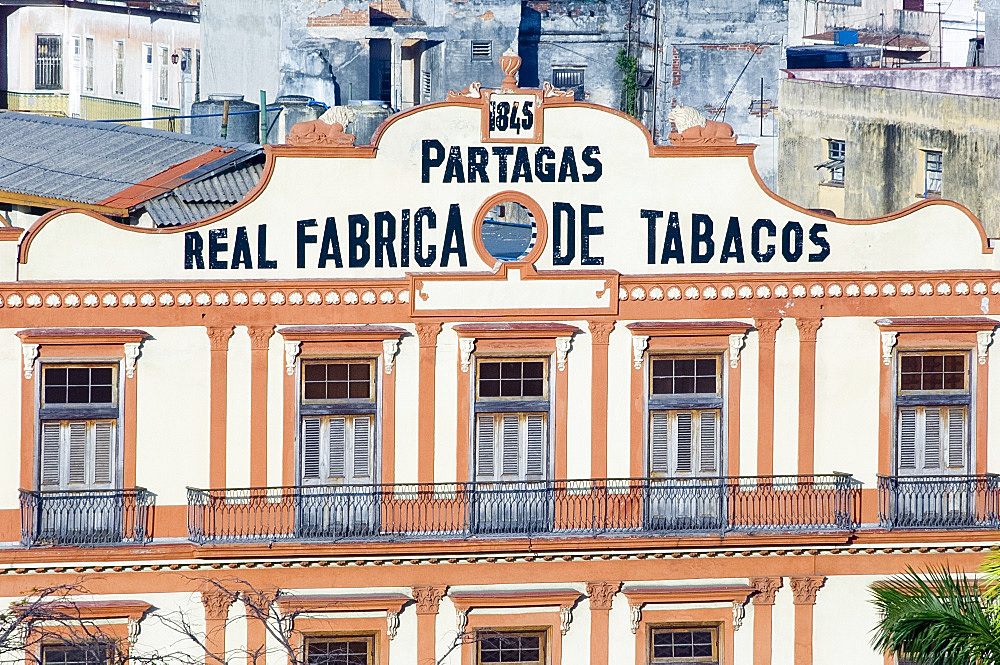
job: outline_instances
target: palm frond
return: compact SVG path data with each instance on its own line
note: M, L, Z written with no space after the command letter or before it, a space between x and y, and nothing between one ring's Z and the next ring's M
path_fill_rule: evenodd
M922 576L909 567L907 573L872 586L873 602L880 612L881 618L874 631L873 646L880 651L898 654L923 665L1000 665L1000 637L993 613L981 596L977 582L963 575L954 575L946 568L931 570Z

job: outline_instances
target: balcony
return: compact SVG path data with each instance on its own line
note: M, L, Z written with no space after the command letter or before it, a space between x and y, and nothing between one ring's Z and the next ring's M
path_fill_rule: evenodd
M22 544L26 547L53 545L91 546L147 543L151 536L152 510L156 495L143 488L136 487L132 489L67 491L40 491L20 490Z
M881 526L888 529L935 529L942 530L959 529L1000 528L1000 475L989 475L886 476L878 476L879 514Z
M655 478L405 485L345 485L226 489L188 489L188 538L197 543L227 543L346 540L368 542L428 539L577 536L719 535L731 533L778 533L849 532L857 528L860 512L860 483L848 475L727 477L702 479Z

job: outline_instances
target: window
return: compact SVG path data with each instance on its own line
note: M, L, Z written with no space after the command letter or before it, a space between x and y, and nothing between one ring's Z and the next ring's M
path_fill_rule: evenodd
M820 166L829 170L829 183L842 185L844 182L844 165L846 150L846 142L843 140L827 139L827 155L828 161Z
M430 71L424 70L421 74L421 93L423 102L429 102L432 94L432 76Z
M682 627L655 627L650 630L650 665L696 664L713 665L719 663L718 648L718 628L714 626L686 626Z
M585 70L581 67L554 67L552 70L552 84L555 88L574 91L574 100L580 101L585 98L584 77Z
M501 663L507 665L542 665L545 661L545 632L508 632L499 633L491 631L478 631L477 636L478 665Z
M144 57L143 61L147 69L152 68L153 62L153 48L151 44L143 44L143 49Z
M341 636L309 639L306 643L305 654L305 665L372 665L374 661L374 637L367 635L345 635Z
M112 646L98 642L93 644L77 645L43 645L42 650L42 665L105 665L110 662Z
M700 356L677 355L651 358L649 364L649 442L648 465L652 477L717 476L720 471L720 427L722 418L721 361L719 356Z
M943 165L942 152L938 151L924 151L925 157L924 180L924 197L936 197L942 195L942 181Z
M897 467L900 475L916 476L952 473L966 474L968 466L969 414L971 399L967 352L902 352L898 354L897 413Z
M373 424L375 412L375 382L374 360L352 360L347 361L305 361L302 366L302 393L300 409L302 416L301 458L301 482L306 485L320 485L342 483L374 483L374 467Z
M43 365L41 405L39 409L40 427L39 470L39 484L42 491L112 489L118 486L116 422L118 417L116 374L113 366L77 366Z
M160 101L164 102L168 101L169 95L169 53L167 47L161 46L159 49L159 82L158 97Z
M113 45L114 73L114 95L122 95L125 93L125 52L124 41L120 40L114 40Z
M492 41L486 40L472 40L471 45L471 62L492 62Z
M548 418L547 361L539 359L482 359L477 364L476 411L476 481L483 482L504 480L517 481L544 479L547 469L547 422Z
M36 35L35 82L35 88L39 90L57 90L62 88L62 64L61 37L56 35Z
M94 91L94 56L95 42L93 37L86 37L84 43L84 90L90 92Z
M194 101L200 101L201 84L200 77L200 70L201 60L200 49L195 49L195 94Z

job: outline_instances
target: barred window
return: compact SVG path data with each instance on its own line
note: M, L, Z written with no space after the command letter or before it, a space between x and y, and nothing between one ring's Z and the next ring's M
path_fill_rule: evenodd
M35 84L35 88L39 90L57 90L62 88L62 64L61 37L56 35L36 35Z

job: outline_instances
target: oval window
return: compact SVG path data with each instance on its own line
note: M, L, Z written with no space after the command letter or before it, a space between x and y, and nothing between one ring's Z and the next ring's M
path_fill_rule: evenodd
M534 247L537 235L536 222L534 216L528 208L517 202L504 201L495 205L487 212L480 228L480 237L487 252L495 259L501 261L519 261L528 255Z

